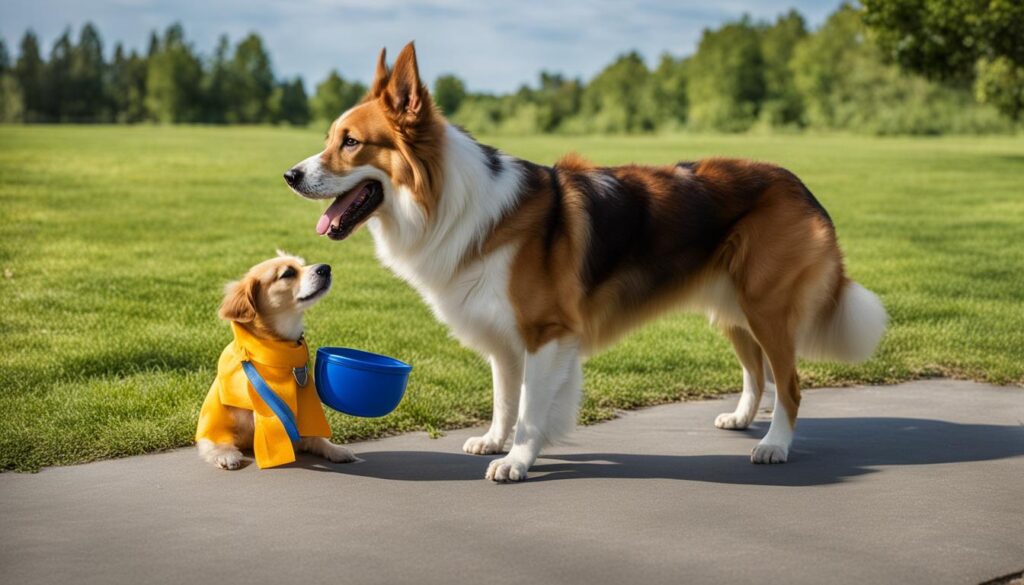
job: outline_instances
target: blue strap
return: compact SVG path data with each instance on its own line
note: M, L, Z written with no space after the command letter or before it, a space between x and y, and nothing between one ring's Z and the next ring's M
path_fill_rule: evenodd
M301 437L293 413L289 407L269 386L260 375L253 364L248 361L241 361L242 367L250 383L262 399L270 408L281 422L293 442L298 442Z

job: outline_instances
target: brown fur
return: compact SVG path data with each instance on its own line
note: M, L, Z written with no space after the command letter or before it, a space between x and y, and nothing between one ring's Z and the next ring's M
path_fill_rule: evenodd
M808 203L805 187L789 173L772 165L727 159L710 159L691 168L627 166L609 169L597 168L574 154L556 163L560 197L542 167L526 169L536 175L517 209L495 228L483 250L491 250L515 241L520 246L511 266L510 291L519 329L529 352L565 334L579 336L586 351L593 352L651 318L682 305L721 278L733 287L743 323L724 322L723 328L750 372L763 371L762 355L768 360L788 415L794 420L800 403L795 351L799 324L826 314L837 303L844 279L842 261L831 223ZM583 280L592 239L610 237L609 233L591 233L593 220L584 203L584 184L599 174L612 185L635 191L649 209L650 253L681 270L659 275L657 259L646 267L623 261L607 278L589 288ZM688 193L697 190L720 218L721 234L706 254L687 255L692 251L671 249L686 229L714 220L707 217L684 218ZM551 228L552 214L558 214L558 227Z
M335 174L344 175L357 166L370 165L380 169L390 176L395 184L408 189L428 216L436 206L443 186L441 169L445 122L419 77L413 44L409 43L399 55L391 71L386 66L384 49L380 55L375 78L368 93L359 105L333 123L329 131L321 158L325 167ZM343 146L349 136L360 143L353 147Z

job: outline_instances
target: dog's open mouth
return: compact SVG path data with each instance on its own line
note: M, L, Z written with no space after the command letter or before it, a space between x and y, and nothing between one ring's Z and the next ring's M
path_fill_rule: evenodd
M383 192L381 182L370 180L361 183L351 190L336 198L320 218L315 229L319 235L326 235L333 240L342 240L349 236L383 201Z

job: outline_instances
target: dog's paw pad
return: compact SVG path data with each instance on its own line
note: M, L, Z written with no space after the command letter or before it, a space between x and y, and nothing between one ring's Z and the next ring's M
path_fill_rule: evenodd
M720 429L739 430L746 429L751 422L749 417L743 417L733 412L719 414L714 421L714 426Z
M788 458L788 447L769 443L760 443L752 449L751 458L751 462L757 464L772 464L785 463Z
M528 466L521 462L507 456L495 460L491 462L485 474L486 479L501 483L522 481L527 479Z
M463 451L469 454L482 455L500 453L503 445L492 439L488 434L483 436L468 438L463 446Z

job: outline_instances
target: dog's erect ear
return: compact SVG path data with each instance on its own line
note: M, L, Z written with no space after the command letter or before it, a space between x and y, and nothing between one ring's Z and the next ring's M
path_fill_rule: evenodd
M397 58L391 71L384 95L387 104L392 113L400 123L409 123L417 121L423 115L428 113L429 107L429 95L427 90L420 80L414 43L410 42L403 49Z
M386 48L382 48L377 63L375 77L371 85L370 95L375 98L380 97L384 92L389 80L389 73L386 62Z
M244 323L253 321L256 317L256 299L259 283L258 279L251 277L247 277L240 281L229 283L225 288L225 296L219 310L220 319Z

